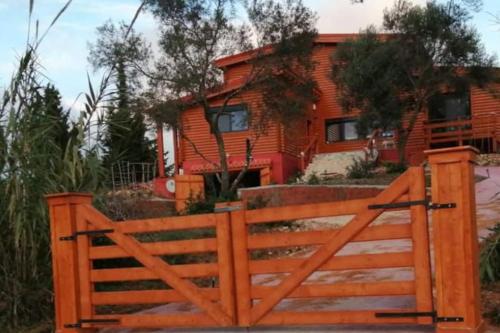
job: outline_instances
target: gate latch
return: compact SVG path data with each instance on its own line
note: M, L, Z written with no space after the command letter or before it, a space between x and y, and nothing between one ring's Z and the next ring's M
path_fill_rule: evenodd
M438 209L455 208L457 203L433 203L427 200L416 200L414 201L398 202L394 203L382 204L377 204L369 205L367 209L383 209L402 208L420 205L426 206L426 209Z
M104 229L102 230L94 230L82 231L78 231L73 234L69 236L65 236L58 238L62 241L72 241L76 240L77 236L82 235L91 235L93 236L105 234L114 232L114 230L112 229Z
M64 327L67 328L81 328L83 323L84 324L119 324L121 320L115 319L82 319L77 322L78 323L69 324L65 324Z
M444 317L438 316L436 310L431 312L399 312L375 313L375 317L380 318L399 318L422 317L432 317L434 323L445 322L461 322L465 321L463 317Z

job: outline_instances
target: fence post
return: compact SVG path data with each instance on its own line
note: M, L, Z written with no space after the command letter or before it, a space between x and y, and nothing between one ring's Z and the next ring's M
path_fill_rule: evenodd
M481 332L485 329L480 310L480 294L478 256L478 241L476 219L474 168L475 157L478 152L475 148L468 146L459 147L431 150L425 152L431 165L432 199L433 203L440 204L452 203L457 204L455 208L434 209L432 212L437 300L436 309L438 318L455 317L463 318L463 321L454 322L438 321L437 326L437 332Z
M236 324L241 327L250 327L251 294L250 292L251 286L251 277L249 271L249 256L247 243L248 241L248 228L245 217L246 205L246 201L232 202L226 203L226 207L232 207L230 214L231 233L232 237L235 289Z
M234 326L236 323L235 287L234 266L233 255L232 228L229 210L231 206L230 203L216 203L215 208L217 249L219 272L219 285L221 304L226 312L231 317Z
M91 204L92 200L92 195L79 193L60 193L46 196L49 208L51 236L52 263L53 275L56 333L73 333L92 332L95 330L89 329L83 329L77 326L81 318L80 289L77 241L63 240L59 238L73 235L77 228L77 222L76 209L78 205L84 205Z

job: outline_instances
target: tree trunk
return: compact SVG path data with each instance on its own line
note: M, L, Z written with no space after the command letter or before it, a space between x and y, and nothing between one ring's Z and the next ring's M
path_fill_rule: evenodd
M233 196L230 190L230 181L229 166L226 153L224 140L221 132L219 131L218 126L212 124L212 130L214 134L216 141L219 155L221 172L220 183L221 181L221 191L219 195L220 198L229 198Z
M399 137L398 144L398 151L399 163L404 164L402 163L406 163L405 151L408 140L412 132L419 114L420 114L422 107L421 108L422 103L418 102L414 112L410 114L410 118L409 121L408 126L405 130L404 128L404 133Z

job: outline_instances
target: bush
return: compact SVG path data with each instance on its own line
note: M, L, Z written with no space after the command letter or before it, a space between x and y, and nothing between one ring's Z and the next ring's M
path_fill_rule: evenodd
M319 176L315 173L313 173L308 177L307 182L308 185L319 185L321 184L321 180Z
M351 179L372 178L374 175L374 170L376 166L374 162L370 161L360 158L353 159L353 164L347 167L347 177Z
M200 214L213 213L214 211L216 201L216 197L210 196L205 197L200 194L189 197L186 203L186 209L182 212L186 215L193 215Z
M485 238L481 246L480 255L480 278L483 283L490 283L500 281L500 223L497 223L495 227L488 229L493 232L489 237Z
M395 163L389 162L385 163L384 166L387 174L399 174L404 172L407 170L408 166L406 163L402 162Z
M265 196L259 195L256 196L247 201L247 208L248 210L265 208L268 205L269 201L270 200L263 197Z
M295 184L301 180L303 176L303 173L300 171L298 171L295 173L286 180L286 184Z

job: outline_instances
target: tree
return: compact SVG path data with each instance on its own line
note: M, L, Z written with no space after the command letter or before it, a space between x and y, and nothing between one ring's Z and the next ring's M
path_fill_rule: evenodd
M50 132L54 139L55 143L59 148L63 155L67 146L71 136L75 135L74 131L70 131L69 118L69 110L64 112L61 102L61 97L58 89L49 83L43 91L43 96L40 96L42 100L42 110L44 111L44 115L48 117L52 124Z
M431 98L442 91L464 92L472 85L493 90L492 84L498 81L494 67L495 59L486 54L476 31L468 23L471 16L464 7L451 1L446 4L431 2L422 7L412 5L408 0L399 0L393 9L385 12L383 28L380 32L371 27L361 33L359 37L342 44L333 56L332 77L338 88L339 100L345 112L360 109L360 120L358 128L361 133L366 133L369 128L397 129L400 135L398 143L400 159L404 161L404 149L418 117L426 109ZM379 32L390 33L380 36Z
M196 152L218 170L222 196L231 196L249 168L253 149L260 136L266 131L271 120L281 121L301 117L312 100L315 83L312 76L313 63L310 56L313 44L317 34L315 27L316 16L298 0L259 0L245 1L243 7L238 7L239 2L231 0L206 0L172 1L148 0L149 8L161 24L160 48L162 57L157 63L154 75L150 75L153 85L169 95L160 99L154 110L158 120L176 128L182 137L191 144ZM228 103L251 89L260 91L263 95L261 106L249 111L248 122L254 137L246 139L246 155L244 167L231 182L224 138L218 124L220 116L226 113ZM252 58L248 61L250 70L239 87L224 95L222 106L214 110L209 103L209 94L223 87L222 72L214 63L218 58L253 49ZM208 123L217 144L218 161L209 160L185 133L179 120L181 112L194 105L202 106L204 120ZM247 18L241 18L244 12Z
M114 102L109 105L106 119L107 129L104 144L106 150L105 165L109 167L118 160L123 160L133 162L149 162L154 160L155 156L150 140L146 136L147 129L144 116L137 105L138 93L141 87L140 74L138 67L143 66L148 60L150 56L150 48L141 35L137 34L124 23L120 23L118 27L109 21L97 28L98 38L95 44L89 44L90 53L88 59L95 70L105 69L111 72L116 89L115 93L116 97Z
M456 0L456 2L461 3L469 8L470 8L475 11L479 11L482 9L483 5L483 0ZM366 0L351 0L351 2L355 4L359 3L362 4L368 1Z

